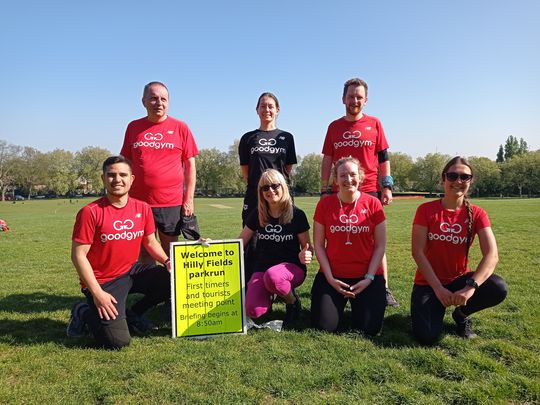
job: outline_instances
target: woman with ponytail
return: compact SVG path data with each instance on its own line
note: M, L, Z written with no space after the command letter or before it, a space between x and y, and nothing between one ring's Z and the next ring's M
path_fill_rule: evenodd
M413 223L412 238L412 254L417 266L411 300L411 312L413 333L416 339L423 344L432 344L439 340L443 327L443 319L447 307L455 306L451 316L456 323L458 335L464 338L477 337L472 328L471 314L496 305L503 301L507 294L507 286L504 280L493 273L498 260L497 245L488 216L482 208L470 204L467 196L473 176L472 167L465 158L458 156L450 160L444 167L441 178L444 188L444 195L442 199L424 203L418 207ZM468 266L469 249L476 235L478 236L482 258L473 273Z

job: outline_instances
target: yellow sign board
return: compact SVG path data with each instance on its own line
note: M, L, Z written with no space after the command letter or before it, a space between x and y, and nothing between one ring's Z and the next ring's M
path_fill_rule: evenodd
M233 240L210 241L204 244L197 242L178 242L171 244L171 266L172 316L172 331L173 337L202 337L220 334L241 334L246 333L246 320L244 305L243 243L240 239Z

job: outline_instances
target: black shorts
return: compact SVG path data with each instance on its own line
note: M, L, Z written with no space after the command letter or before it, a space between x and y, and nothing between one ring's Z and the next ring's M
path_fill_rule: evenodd
M152 207L152 210L156 227L159 231L167 235L172 236L178 236L181 234L182 222L182 206L178 206L166 207Z

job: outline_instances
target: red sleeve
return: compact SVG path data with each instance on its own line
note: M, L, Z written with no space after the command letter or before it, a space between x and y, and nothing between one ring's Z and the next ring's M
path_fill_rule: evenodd
M426 227L428 227L428 219L426 213L426 204L424 203L419 206L416 211L415 218L414 216L413 224L420 225Z
M372 206L373 212L372 219L374 224L377 225L383 222L386 218L382 204L377 198L373 198L373 201Z
M95 226L96 222L93 214L91 209L87 205L78 212L75 223L72 236L72 240L78 243L85 244L92 244L94 240L95 232Z
M328 127L322 150L323 155L330 156L333 158L334 153L334 149L332 144L332 140L331 131L332 124L331 123Z
M376 151L379 152L388 149L389 147L381 122L377 119L378 138Z
M491 227L491 224L486 212L481 208L477 206L473 206L473 219L475 226L475 230L476 232L481 229L489 227Z
M146 219L144 227L144 235L147 236L154 233L156 229L155 228L155 224L153 214L151 208L148 204L143 202L144 206L145 217Z
M120 154L131 161L132 160L131 153L131 149L129 146L129 142L128 137L129 139L129 134L130 124L126 129L123 146L122 146Z
M183 124L183 128L181 128L182 144L183 144L182 153L182 161L185 161L193 157L198 156L199 152L197 147L193 136L189 128L186 124Z
M313 219L317 222L324 225L326 221L325 222L325 217L324 213L327 211L328 207L327 200L329 200L334 196L331 196L320 199L316 207Z

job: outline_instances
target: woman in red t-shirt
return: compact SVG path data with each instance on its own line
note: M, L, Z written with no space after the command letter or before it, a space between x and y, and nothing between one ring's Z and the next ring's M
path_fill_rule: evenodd
M313 327L328 331L336 331L341 324L346 304L349 300L351 304L353 327L369 335L377 335L382 328L386 303L385 283L381 261L385 251L386 239L386 225L385 216L380 200L368 194L360 192L360 186L364 178L364 173L357 159L348 156L337 161L334 166L334 176L339 188L337 193L320 200L314 213L314 247L320 266L320 272L316 275L312 289L312 305L311 310Z
M442 199L424 203L418 207L413 223L412 238L412 254L417 266L411 301L411 312L413 333L417 340L424 344L433 344L438 340L442 332L446 307L455 306L452 316L457 326L458 335L465 338L477 337L472 329L471 314L496 305L503 301L507 294L507 286L503 279L493 274L498 258L497 245L487 214L482 208L470 204L467 196L473 176L472 167L465 158L457 156L450 160L443 169L442 176L444 195ZM469 249L476 235L478 235L482 257L474 273L467 266Z

